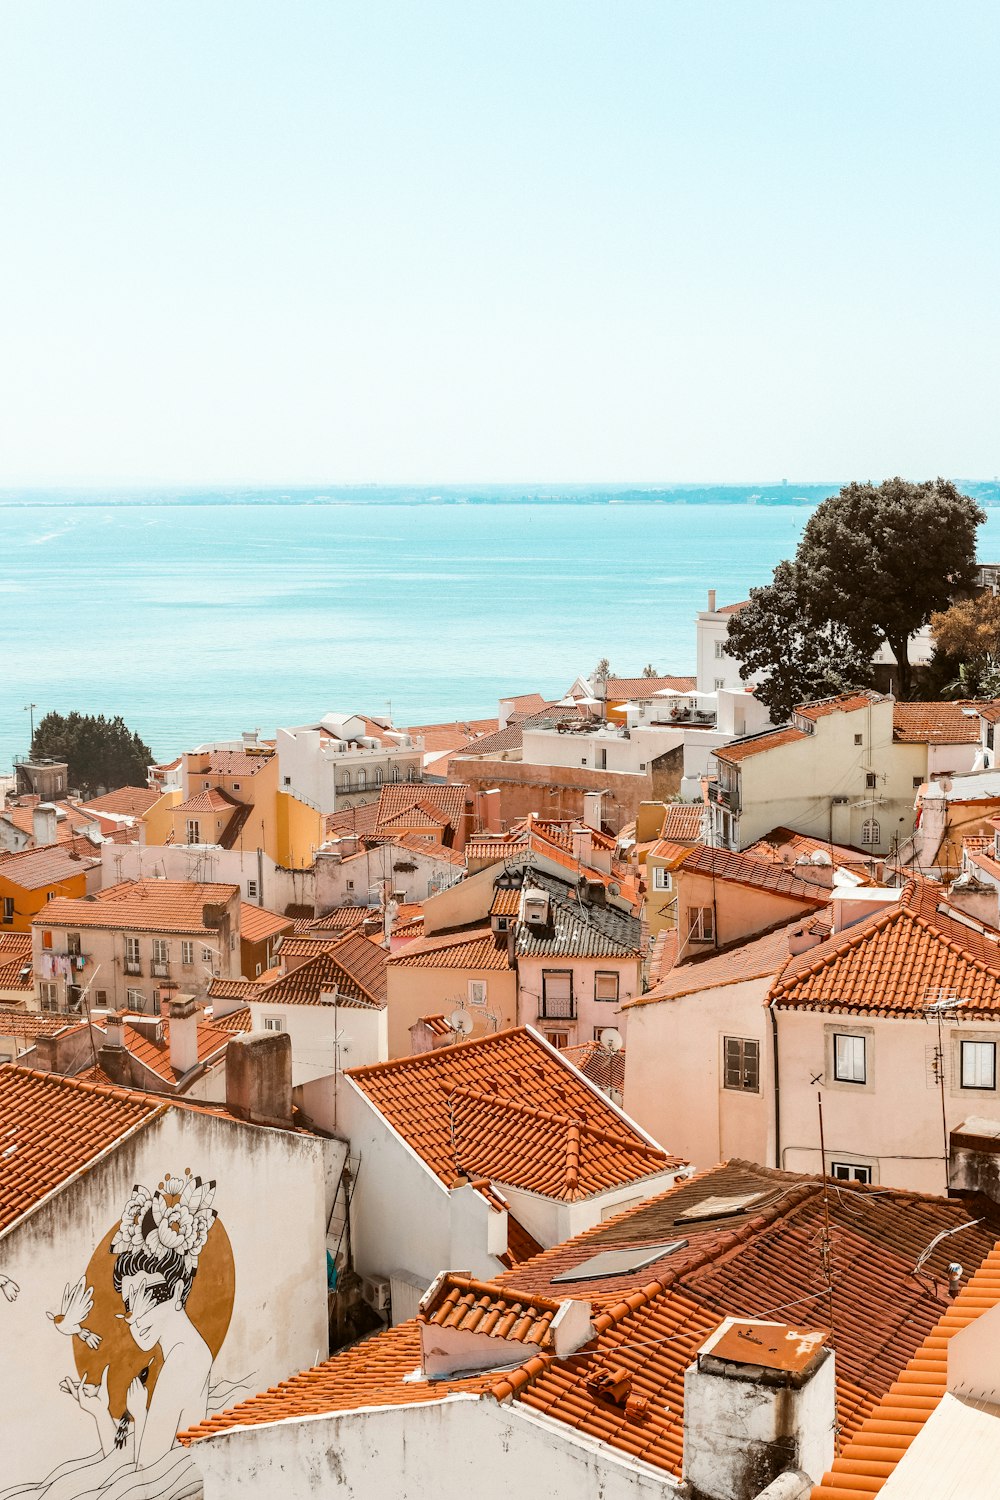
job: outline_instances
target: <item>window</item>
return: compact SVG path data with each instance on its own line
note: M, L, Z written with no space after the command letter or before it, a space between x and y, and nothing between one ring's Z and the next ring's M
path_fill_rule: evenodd
M258 895L258 882L253 879L248 879L246 883L247 889L247 894L248 898L256 898Z
M839 1081L862 1084L867 1082L866 1051L866 1041L864 1037L838 1033L834 1035L834 1077Z
M563 1050L569 1046L569 1032L562 1030L558 1031L545 1031L545 1038L549 1044L558 1050Z
M50 901L55 899L56 895L56 891L53 890L46 893L46 901Z
M44 949L51 949L53 946L53 935L50 929L43 932L42 943Z
M353 891L355 888L355 882L352 880L348 880L346 883L346 887L347 891Z
M15 912L15 905L13 897L3 897L3 923L8 924L13 923Z
M131 974L141 974L141 960L139 940L135 935L125 935L125 972Z
M653 866L653 886L654 890L663 891L670 891L672 888L672 873L667 869L660 866Z
M102 989L96 991L96 1004L98 1008L106 1008L108 999L107 991Z
M152 944L152 974L157 977L166 977L169 972L169 946L166 940L154 937Z
M205 963L211 964L214 957L214 953L213 949L207 946L202 946L201 952L202 960Z
M203 781L203 790L211 790L211 783L208 781Z
M362 768L357 773L356 783L358 790L365 790L367 786L367 775L366 770Z
M724 690L725 686L725 678L714 678L714 691L718 692Z
M256 965L256 971L255 969L256 978L260 976L262 972L262 965L259 961Z
M874 772L867 772L865 780L867 789L874 789L877 785L877 774Z
M393 764L391 771L391 778L394 783L400 782L400 770L398 765Z
M722 640L716 640L714 647L714 654L716 659L723 659L726 654L726 642Z
M200 822L196 819L188 819L186 823L186 840L189 845L195 845L200 843Z
M912 779L912 784L914 789L919 789L923 784L923 779L919 776L914 776Z
M711 907L688 907L687 912L687 920L688 940L692 942L714 942L714 915Z
M416 767L412 765L408 767L407 776L407 781L413 782L418 779Z
M67 955L76 957L81 956L81 937L79 933L67 933L66 939L67 947Z
M181 961L183 967L192 967L194 960L194 943L189 940L182 940L181 945Z
M596 769L607 769L607 751L605 747L598 747L596 754Z
M233 782L232 787L232 791L240 791L240 783Z
M725 1036L724 1041L724 1071L723 1082L726 1089L758 1092L760 1083L759 1068L759 1042L754 1039L747 1039Z
M290 787L292 783L292 777L286 774L283 778L283 785L286 787Z
M145 1010L146 1002L146 997L142 990L134 988L128 988L126 994L128 1010L141 1012Z
M561 1018L570 1019L575 1017L573 995L573 975L571 970L543 970L542 979L542 1014L544 1018Z
M991 1090L996 1089L996 1047L994 1042L967 1041L961 1040L961 1088Z
M865 820L862 826L861 841L863 845L872 846L881 842L880 825L877 819L871 818Z
M603 1002L617 1002L619 995L619 976L617 972L609 971L597 971L595 975L595 1000Z
M263 1016L262 1024L264 1031L281 1032L285 1030L283 1017L279 1015Z
M58 1000L58 985L53 982L41 982L40 991L41 1009L46 1010L55 1010L59 1009Z
M854 734L854 742L855 746L862 746L863 742L863 734Z
M839 1162L833 1161L831 1165L830 1174L833 1178L844 1181L854 1181L869 1185L872 1181L872 1168L867 1165L845 1162Z
M383 783L383 772L381 768L377 767L374 773L374 785L379 788Z
M487 982L482 980L470 980L468 988L469 1001L471 1005L478 1006L485 1006L487 999Z

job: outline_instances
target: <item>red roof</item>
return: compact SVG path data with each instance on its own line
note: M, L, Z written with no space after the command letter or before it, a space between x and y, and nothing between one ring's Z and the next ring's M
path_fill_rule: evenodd
M239 892L238 885L144 879L137 881L125 881L100 891L92 897L76 899L56 897L33 920L33 926L55 926L191 934L199 934L216 930L209 927L206 918L214 910L226 907Z
M789 957L789 933L800 925L797 920L750 941L701 958L678 964L661 972L658 982L648 991L625 1002L625 1009L647 1005L779 973Z
M651 698L667 688L681 694L693 692L697 687L697 679L693 676L667 676L641 677L630 678L610 676L607 680L604 695L605 701L611 705L627 700L640 701Z
M471 796L470 789L465 783L449 783L441 784L415 782L386 784L381 788L376 817L376 828L389 824L400 829L405 828L405 819L400 816L418 810L413 816L412 827L423 826L423 821L431 810L455 831L459 831L466 812L466 805Z
M884 696L874 691L866 690L846 693L796 706L793 715L812 721L840 712L848 713L866 709L874 704L886 701Z
M577 1070L527 1028L517 1028L438 1050L350 1071L347 1076L441 1181L450 1186L460 1177L483 1178L569 1202L679 1167L682 1163L651 1143L582 1078Z
M675 842L697 842L700 838L705 809L701 803L669 803L667 807L661 834L662 838Z
M291 933L294 929L293 919L247 902L240 902L240 935L242 940L252 944L260 943L280 934Z
M433 934L416 938L403 949L391 955L388 961L392 967L405 967L465 969L488 971L508 971L512 968L505 937L494 934L490 926L446 934Z
M804 731L791 727L787 727L764 732L751 738L734 741L727 745L716 748L714 752L717 759L731 763L738 764L752 756L769 751L809 737Z
M830 892L815 881L807 880L792 867L755 858L748 854L699 844L685 850L661 841L649 852L657 858L662 858L685 874L700 874L719 880L747 886L801 902L811 902L818 906L827 904Z
M176 812L230 812L245 805L220 788L208 788L194 794L185 801L175 806L172 810Z
M974 744L980 741L980 726L978 717L965 711L974 705L957 701L939 702L895 702L893 709L893 737L897 742L912 743Z
M162 794L158 788L127 786L80 804L82 808L93 812L114 814L140 818L159 800Z
M81 837L54 844L39 846L0 856L0 878L24 890L35 890L53 887L81 876L88 870L100 865L100 857L90 839Z

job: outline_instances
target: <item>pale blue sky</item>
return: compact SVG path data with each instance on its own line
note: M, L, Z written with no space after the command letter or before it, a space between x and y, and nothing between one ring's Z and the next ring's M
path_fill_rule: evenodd
M1000 470L997 367L1000 252L1000 4L962 0L716 0L529 0L355 0L4 0L0 19L0 484L151 481L172 483L523 480L832 480L895 473L989 477Z

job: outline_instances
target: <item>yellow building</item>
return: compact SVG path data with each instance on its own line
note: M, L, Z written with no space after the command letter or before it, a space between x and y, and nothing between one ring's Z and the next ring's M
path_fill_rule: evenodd
M53 897L83 898L88 892L88 872L95 871L92 881L93 888L99 887L101 864L99 853L88 838L78 838L66 842L27 849L0 857L0 930L30 933L32 920Z

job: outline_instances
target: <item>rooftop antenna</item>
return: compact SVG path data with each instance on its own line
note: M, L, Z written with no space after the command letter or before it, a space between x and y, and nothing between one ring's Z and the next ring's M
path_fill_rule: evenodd
M947 1122L945 1083L945 1062L942 1027L942 1015L965 1004L964 998L944 989L929 992L927 1002L923 1009L924 1019L933 1014L937 1023L937 1043L934 1054L934 1065L935 1081L939 1084L942 1124L943 1160L947 1190L949 1174L950 1140Z
M35 709L38 705L33 702L23 706L23 711L29 712L30 732L30 740L32 745L34 738L34 731L33 714ZM29 744L29 753L31 748Z

